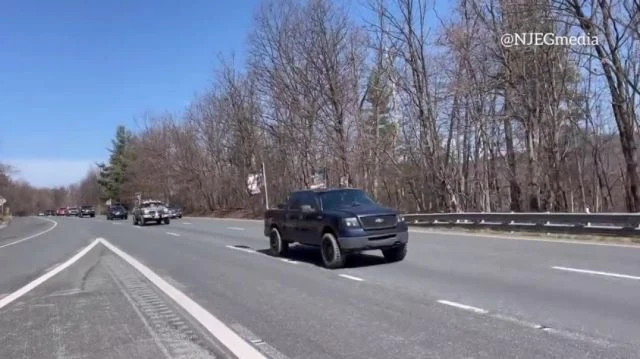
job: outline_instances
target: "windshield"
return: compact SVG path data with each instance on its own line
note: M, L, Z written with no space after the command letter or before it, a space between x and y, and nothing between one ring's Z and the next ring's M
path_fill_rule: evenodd
M123 211L124 209L123 207L119 206L112 206L111 209L113 211Z
M82 209L92 209L92 207L90 206L83 206Z
M377 203L373 200L362 190L350 189L346 189L344 190L338 190L321 193L320 197L322 202L323 209L328 210L364 205L376 205Z

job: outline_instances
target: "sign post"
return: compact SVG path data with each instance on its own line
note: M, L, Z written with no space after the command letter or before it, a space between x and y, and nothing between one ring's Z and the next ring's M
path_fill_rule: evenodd
M0 196L0 217L3 217L4 215L4 204L6 203L6 199Z
M269 202L267 186L267 180L266 176L265 165L263 161L262 164L262 176L264 184L265 202L265 206L268 211L269 208Z

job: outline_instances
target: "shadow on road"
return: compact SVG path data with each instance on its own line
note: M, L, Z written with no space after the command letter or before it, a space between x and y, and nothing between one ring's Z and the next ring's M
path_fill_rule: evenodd
M301 245L293 245L289 247L288 253L284 258L301 262L305 262L311 264L321 267L324 267L319 248ZM348 256L344 268L355 268L379 265L387 263L381 253L379 255L366 253L362 253L358 254L353 254ZM269 248L256 250L258 252L273 257L278 257L271 254Z

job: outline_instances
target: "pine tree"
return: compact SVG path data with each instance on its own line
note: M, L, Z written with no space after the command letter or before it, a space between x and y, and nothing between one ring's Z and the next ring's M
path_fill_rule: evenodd
M128 151L131 144L132 136L131 132L127 130L124 126L118 126L115 137L112 141L112 148L109 150L111 154L108 163L97 163L99 169L98 182L102 188L103 196L103 200L111 199L115 201L121 201L121 190L123 185L127 179L127 171L130 160Z

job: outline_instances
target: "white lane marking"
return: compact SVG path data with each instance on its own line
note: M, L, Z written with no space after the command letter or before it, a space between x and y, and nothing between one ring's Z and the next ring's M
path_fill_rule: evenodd
M244 231L245 229L246 228L236 227L227 227L227 229L232 230L240 231Z
M34 238L49 232L58 226L58 222L55 221L47 218L43 218L35 217L36 218L42 219L50 222L54 225L43 231L27 237L8 243L1 246L0 245L0 249L3 248L16 244L20 243L27 240Z
M0 300L0 309L1 309L12 302L35 288L58 273L62 271L77 261L99 243L100 243L99 239L96 239L89 245L76 254L65 262L50 271L47 272L21 288L5 297Z
M471 306L455 302L444 300L437 300L438 303L454 307L465 310L471 311L480 314L486 314L489 312L488 311L484 309Z
M554 266L550 268L558 270L581 273L599 275L620 278L636 280L640 280L640 276L638 276L623 274L608 272L588 270L586 269L581 269L566 267Z
M173 236L179 237L180 235L180 234L172 232L166 232L166 234Z
M185 294L170 284L143 264L128 254L124 252L103 238L98 238L100 242L135 268L157 287L172 299L192 316L196 320L202 324L209 332L238 357L243 358L267 359L263 354L244 340L236 333L221 321Z
M238 323L235 323L230 325L231 328L237 332L240 336L254 344L264 353L270 358L275 359L289 359L289 358L274 348L247 328Z
M568 244L589 245L596 246L619 247L640 249L640 245L636 244L606 243L596 242L588 239L584 240L556 239L549 239L521 236L522 235L494 234L488 234L472 233L460 231L457 232L453 231L448 232L444 231L430 230L425 230L410 228L409 232L414 233L440 235L458 236L469 237L476 237L496 239L502 239L541 242L564 244Z
M289 259L285 258L279 258L279 260L284 262L294 264L298 264L299 262Z
M339 276L344 278L356 281L364 281L364 279L354 276L353 276L346 274L339 274Z
M180 224L188 225L192 225L192 223L188 222L183 222Z
M114 225L119 225L122 223L118 222L110 222Z
M253 253L253 254L257 253L257 252L253 250L248 248L244 248L232 246L230 245L226 245L227 248L232 249L249 253Z

